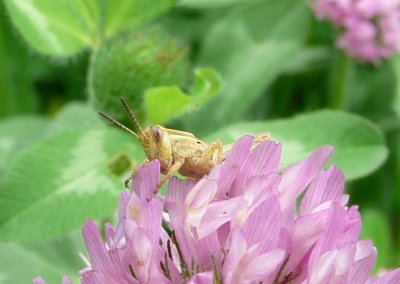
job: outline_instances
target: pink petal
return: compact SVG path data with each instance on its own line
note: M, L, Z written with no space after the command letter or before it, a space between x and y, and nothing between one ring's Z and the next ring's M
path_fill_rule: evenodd
M106 223L104 226L106 238L108 247L111 248L114 244L115 233L113 229L111 224L110 223Z
M309 279L311 283L343 283L343 280L348 278L347 277L351 268L355 253L356 247L354 243L347 243L341 248L326 252L321 256L316 266L310 267L313 272L309 275Z
M380 276L375 278L372 283L375 284L389 284L400 283L400 268L397 268L397 269L390 271Z
M352 206L347 210L345 231L344 229L344 231L338 239L338 244L343 244L347 242L355 242L358 240L361 230L361 217L357 206Z
M249 216L244 224L241 229L242 232L245 237L248 246L252 246L257 244L259 248L256 253L263 253L266 251L277 248L279 244L279 238L281 227L282 217L279 202L277 196L272 196L264 202L254 209L254 210Z
M173 228L172 228L174 232L181 251L184 259L186 263L191 263L192 259L195 259L196 249L195 245L192 240L193 238L190 233L188 228L180 227L175 227ZM178 262L178 259L173 259Z
M330 157L333 151L333 147L327 146L323 146L314 151L310 156L301 162L288 167L282 174L281 182L279 186L280 198L282 209L284 209L294 204L296 199L302 192L311 181L321 170L323 166L327 161Z
M210 261L212 255L216 261L216 262L220 261L222 252L217 232L214 232L203 238L198 240L194 237L191 231L186 227L174 228L175 234L185 260L188 265L189 265L193 262L197 264L198 266L204 270L211 270L212 266Z
M180 227L183 224L186 212L184 212L184 203L188 193L192 189L196 182L191 180L180 180L174 177L170 179L167 190L165 198L165 208L169 213L170 219L172 223L174 228Z
M253 136L246 135L237 140L228 154L225 161L222 166L220 170L219 176L217 181L219 190L217 196L218 199L222 199L228 194L231 187L250 152L254 138Z
M376 259L376 250L373 246L371 241L359 241L357 244L356 254L354 260L354 262L351 268L348 278L348 283L361 284L367 283L367 279L368 280Z
M236 196L243 193L246 187L247 183L250 177L257 176L266 175L277 170L279 166L279 163L281 155L281 144L278 144L272 141L266 141L262 142L253 149L243 165L230 193L230 196Z
M320 259L326 252L341 248L357 241L359 235L361 224L358 212L355 208L347 211L338 203L333 203L331 208L329 211L329 215L327 223L327 227L325 231L317 242L310 256L309 267L309 275L310 273L310 269L317 266L317 263L321 263Z
M112 241L110 240L108 240L109 245L110 244L112 243L112 245L110 245L110 249L118 248L122 248L125 247L125 225L126 219L124 218L122 219L120 219L120 220L116 227L114 236Z
M296 220L291 233L292 239L290 257L285 269L288 273L296 268L303 260L308 254L310 250L321 236L325 230L329 211L322 211L309 215L300 217Z
M222 252L221 245L218 238L217 231L205 237L200 240L196 241L196 240L192 241L193 245L193 251L194 253L193 258L196 263L204 270L212 270L211 257L215 258L216 263L220 263L222 256Z
M340 279L347 279L350 270L352 266L356 251L356 245L353 243L348 243L341 247L338 251L338 253L337 258L335 264L335 273L333 279L337 279L338 283Z
M244 201L242 195L237 197L228 199L220 201L216 201L209 204L202 218L199 226L195 228L196 232L195 239L200 239L216 231L220 227L231 220L233 214L237 209Z
M275 271L278 266L282 264L282 263L285 258L285 250L277 249L261 255L254 258L249 264L246 273L245 279L249 281L253 281L258 280L262 278L268 277L271 273Z
M151 244L155 247L158 246L160 235L160 231L162 222L163 206L163 200L158 197L153 197L150 201L146 202L147 201L142 201L141 208L141 213L139 223L138 225L143 228L147 235L149 236Z
M126 210L124 214L124 216L125 218L134 220L138 222L141 215L141 201L134 191L130 196L129 200L126 206Z
M84 242L90 257L92 269L103 275L107 275L110 279L120 279L123 284L122 279L128 275L128 271L126 271L122 268L120 260L117 252L112 250L108 253L106 249L97 226L95 222L89 219L84 225L82 231Z
M73 283L71 279L68 275L64 275L66 276L63 276L62 280L62 284L71 284Z
M132 258L130 263L134 272L135 272L136 278L139 282L146 282L149 277L149 268L151 260L153 250L152 245L148 236L143 229L137 227L133 232L131 237L127 241L127 250L132 253Z
M209 180L205 178L201 180L200 180L189 192L186 197L185 204L191 207L199 207L205 205L203 204L207 204L214 199L215 194L217 190L217 185L215 181L216 180Z
M268 198L273 195L278 195L278 187L281 179L279 174L275 173L271 173L263 176L257 176L251 177L248 181L246 185L246 189L243 195L250 207L254 208L263 202Z
M44 279L39 276L37 278L36 276L33 280L34 284L46 284L46 281L45 283Z
M157 185L159 181L160 171L160 162L157 160L153 160L142 166L138 168L132 184L132 189L136 194L140 200L150 200L153 196L153 192Z
M223 278L226 284L231 283L235 272L242 258L247 252L247 246L245 238L243 234L238 229L231 232L231 242L229 251L225 258L223 266Z
M94 271L90 271L88 272L87 272L82 276L80 280L81 284L94 284L105 283L105 279L99 275L100 274ZM133 281L129 283L138 283L137 281ZM122 283L126 284L129 282L121 282ZM134 278L133 280L135 280Z
M84 225L82 232L85 245L90 256L92 266L95 270L104 266L111 266L109 258L102 239L100 233L96 224L93 220L87 220Z
M131 194L130 191L126 190L122 191L119 198L118 215L119 220L120 219L124 217L125 217L126 209Z
M199 273L193 276L187 283L188 284L213 284L213 273L212 271L209 271L205 272Z
M309 283L329 283L330 277L333 272L337 254L337 251L329 251L322 255L321 256L319 260L318 258L318 262L309 267L308 282Z
M338 204L334 203L329 211L328 220L326 226L327 226L324 232L319 239L310 256L309 269L311 269L316 266L319 261L320 257L326 252L331 250L335 248L338 242L338 238L340 238L345 228L346 224L346 211Z
M311 184L304 197L301 203L301 215L310 213L320 204L327 201L337 201L339 202L343 194L344 186L344 177L343 172L334 166L330 166L327 171L321 172Z
M184 204L186 212L187 218L188 223L194 226L199 226L202 218L206 211L209 203L213 200L217 192L217 185L215 180L209 180L204 178L197 183L190 191L187 195Z

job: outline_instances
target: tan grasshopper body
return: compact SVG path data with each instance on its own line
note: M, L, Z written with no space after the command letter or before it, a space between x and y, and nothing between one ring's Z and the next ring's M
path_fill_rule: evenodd
M183 175L191 178L198 179L209 173L214 166L222 162L222 145L220 141L216 140L209 145L195 137L192 133L164 128L158 125L149 126L150 131L155 136L159 136L163 138L160 144L155 137L150 143L142 143L145 153L149 160L158 159L160 160L162 173L167 174L170 168L176 164L180 165L178 172Z
M160 180L161 185L171 176L178 172L183 175L194 179L198 179L209 173L214 166L222 162L223 149L220 141L215 139L210 145L198 139L192 133L165 128L159 125L152 125L143 130L143 134L139 138L147 158L150 160L158 159L160 161L161 171L165 176Z
M121 102L129 115L138 133L138 134L102 112L98 112L104 117L126 131L139 140L149 161L156 159L160 160L161 171L164 175L154 190L155 195L165 182L169 178L178 172L184 176L195 179L199 179L210 172L215 165L221 164L226 154L230 150L232 143L223 147L221 142L217 139L210 144L208 144L195 137L192 133L171 129L165 128L159 125L151 125L143 130L124 99L121 98ZM261 142L270 139L269 133L263 133L255 137L252 148L253 148ZM135 172L124 182L127 187L129 180L134 178Z
M221 163L223 158L223 149L222 144L218 139L210 144L205 143L197 138L191 133L187 132L170 129L165 128L159 125L151 125L143 130L125 101L122 98L121 101L129 115L139 134L137 134L125 126L103 113L99 112L101 115L129 133L139 140L148 159L149 160L157 159L160 161L161 171L164 175L153 192L156 194L168 178L172 176L178 172L187 177L195 179L199 179L210 172L214 166ZM135 177L133 173L130 179ZM126 185L129 181L128 178Z

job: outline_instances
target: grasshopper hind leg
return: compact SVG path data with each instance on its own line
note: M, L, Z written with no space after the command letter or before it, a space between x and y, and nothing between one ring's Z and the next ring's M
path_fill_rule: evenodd
M201 164L205 164L210 161L211 161L216 165L221 163L223 158L223 147L221 141L217 139L211 143L209 147L203 154L199 162Z
M271 136L270 133L266 132L264 132L254 136L254 138L251 149L252 150L262 142L271 140ZM223 146L223 160L225 160L229 152L232 148L233 146L233 142L232 144L228 144Z

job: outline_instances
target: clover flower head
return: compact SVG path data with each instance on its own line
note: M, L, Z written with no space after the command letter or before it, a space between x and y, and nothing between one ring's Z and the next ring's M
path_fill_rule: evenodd
M105 225L106 238L104 242L95 221L89 220L83 226L83 236L90 260L85 259L87 266L80 271L82 283L127 283L222 283L226 284L251 283L400 283L400 269L389 271L378 277L369 276L376 258L376 250L370 241L359 240L361 221L357 206L347 205L349 197L344 194L344 177L342 171L332 165L323 171L324 165L332 154L334 148L327 146L320 147L305 159L280 171L281 145L269 140L255 144L253 136L244 136L236 142L223 163L214 167L210 174L198 181L174 178L170 179L165 197L154 196L152 193L160 178L160 165L157 159L139 168L131 190L121 193L119 204L119 222L114 230L110 224ZM42 279L35 279L37 284L44 283Z
M400 0L310 0L311 5L318 18L328 20L338 27L339 27L341 32L337 41L337 46L346 51L349 55L362 61L377 64L383 59L391 57L400 50Z

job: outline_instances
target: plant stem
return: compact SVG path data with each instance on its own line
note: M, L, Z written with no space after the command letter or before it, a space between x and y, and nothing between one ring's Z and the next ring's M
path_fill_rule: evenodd
M337 51L334 58L330 76L329 89L328 93L329 95L329 108L334 109L340 109L344 108L344 98L346 89L346 85L349 73L350 59L347 55L340 51Z

